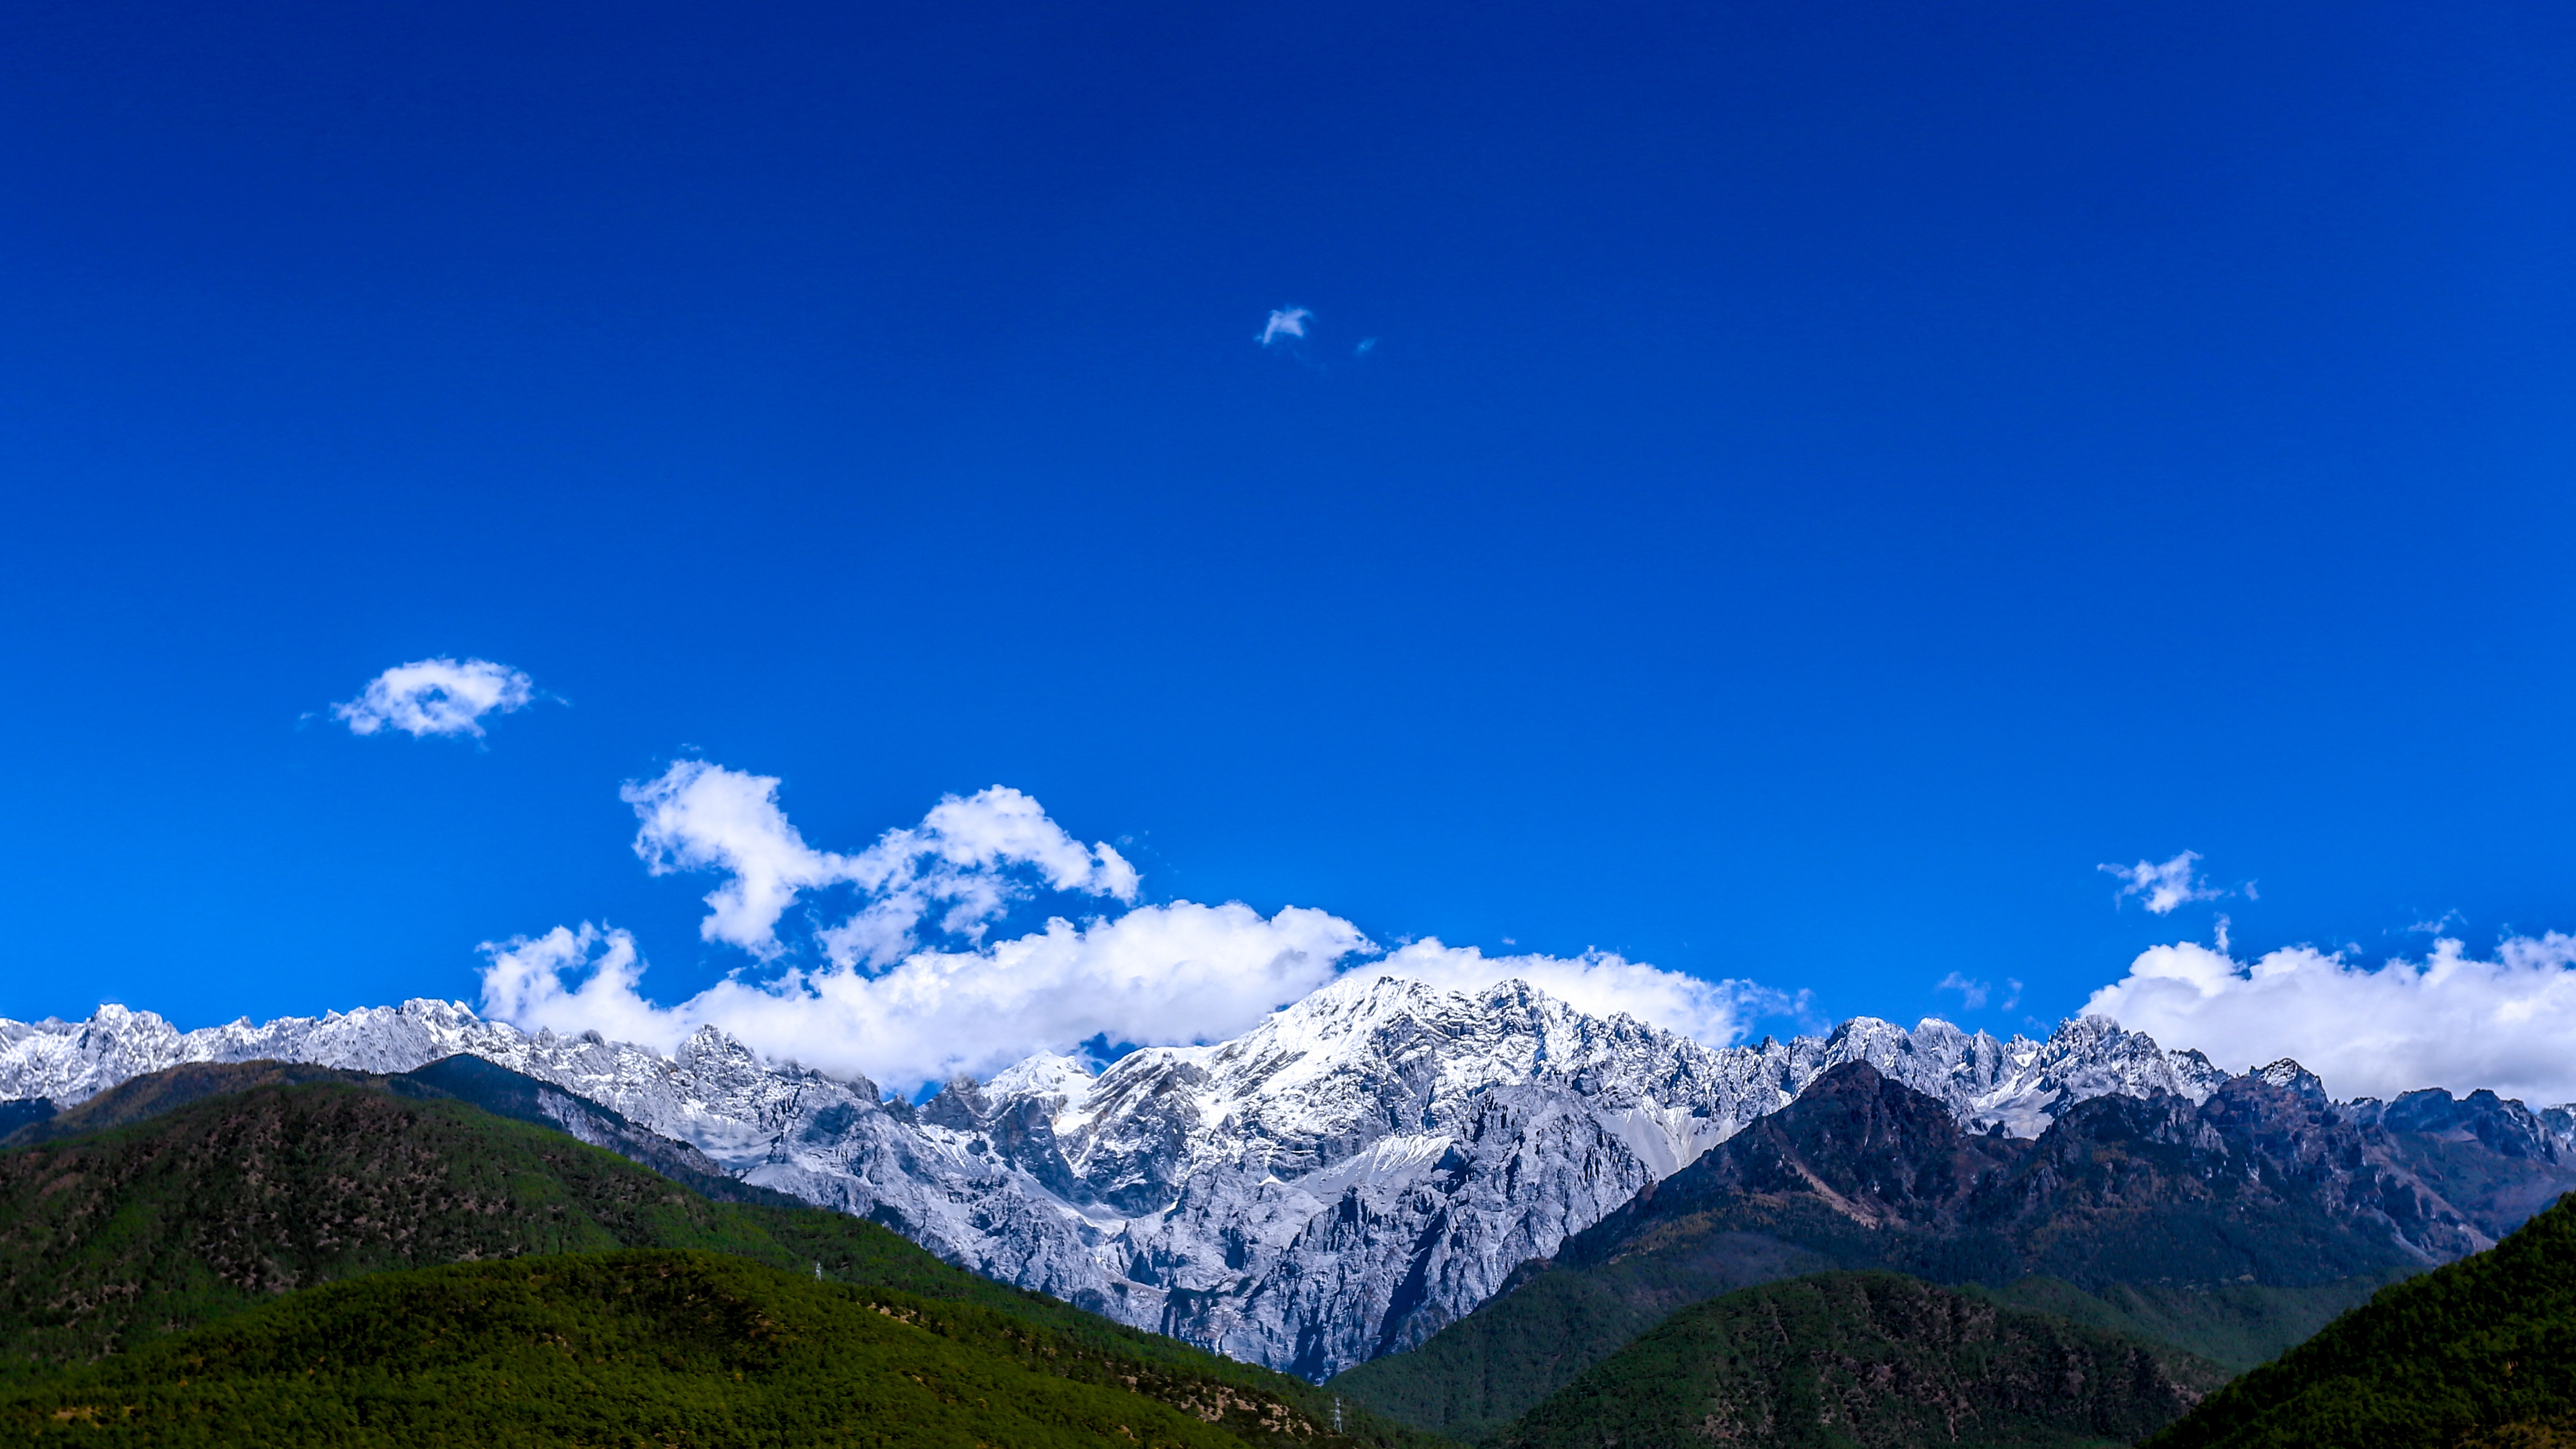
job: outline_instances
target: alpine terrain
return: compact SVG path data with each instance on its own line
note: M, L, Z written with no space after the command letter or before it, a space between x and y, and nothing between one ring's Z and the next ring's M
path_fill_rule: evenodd
M1399 978L1365 975L1327 986L1229 1043L1136 1050L1100 1072L1070 1057L1035 1057L980 1083L959 1080L916 1108L869 1083L768 1060L710 1027L671 1051L486 1022L460 1004L435 1001L181 1032L153 1014L104 1005L85 1022L0 1022L0 1097L71 1108L131 1077L185 1063L271 1059L394 1074L465 1052L609 1109L637 1128L684 1142L730 1178L890 1225L952 1262L1115 1318L1314 1380L1422 1343L1618 1209L1789 1104L1833 1067L1859 1062L1918 1093L1965 1136L2006 1145L2039 1136L2079 1104L2112 1094L2190 1116L2229 1080L2197 1052L2169 1051L2102 1018L2069 1021L2043 1041L1855 1018L1828 1035L1718 1049L1620 1016L1592 1017L1517 981L1466 994ZM2562 1111L2517 1119L2560 1152L2572 1120ZM2473 1223L2424 1251L2449 1257L2494 1235ZM2492 1186L2507 1197L2530 1189L2511 1177Z

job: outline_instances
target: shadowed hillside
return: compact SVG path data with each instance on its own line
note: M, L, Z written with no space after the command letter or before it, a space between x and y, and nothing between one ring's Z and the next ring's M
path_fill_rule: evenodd
M1744 1290L1678 1312L1546 1400L1498 1438L1504 1449L1681 1449L1711 1442L1771 1446L2024 1446L2028 1449L2065 1449L2131 1440L2174 1420L2226 1377L2222 1369L2182 1353L1887 1273L1837 1273L1798 1278Z
M1293 1434L1310 1443L1315 1427L1281 1404L1187 1375L1159 1374L993 1310L803 1278L726 1254L649 1251L534 1258L373 1275L286 1297L205 1329L0 1395L0 1433L21 1441L111 1445L415 1446L428 1444L1009 1445L1016 1449L1239 1449L1244 1438Z
M2535 1218L2492 1251L2389 1288L2276 1361L2244 1375L2149 1443L2155 1449L2543 1449L2576 1443L2576 1202L2564 1202Z

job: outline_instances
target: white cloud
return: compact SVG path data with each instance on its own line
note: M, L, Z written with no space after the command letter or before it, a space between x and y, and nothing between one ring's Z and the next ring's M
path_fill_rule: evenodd
M1990 982L1968 978L1953 970L1935 985L1935 991L1957 991L1961 993L1963 1010L1973 1011L1982 1008L1990 998L1992 989ZM2018 983L2013 983L2017 995Z
M2291 1056L2320 1075L2337 1096L2391 1096L2409 1090L2438 1086L2460 1094L2483 1086L2538 1106L2576 1099L2576 937L2554 933L2500 942L2493 960L2471 959L2457 939L2439 939L2422 962L2394 961L2374 969L2305 946L2274 951L2249 964L2192 942L2156 947L2138 956L2124 978L2094 993L2084 1009L2148 1033L2168 1048L2193 1047L2234 1071Z
M1256 339L1258 344L1265 347L1271 346L1281 338L1302 339L1307 335L1306 325L1314 316L1308 308L1292 306L1272 311L1263 330Z
M981 1076L1042 1051L1065 1051L1095 1036L1141 1044L1187 1043L1236 1036L1277 1008L1331 981L1340 962L1371 947L1355 926L1321 911L1291 907L1265 919L1247 906L1180 902L1079 925L1057 917L1039 932L963 951L919 951L879 975L839 964L762 983L730 978L668 1009L643 999L622 932L598 938L589 927L486 948L485 1010L499 1019L564 1031L587 1027L666 1050L701 1025L714 1024L770 1056L842 1074L862 1074L897 1090L962 1073ZM564 989L563 976L581 969L595 941L608 945L596 971L576 989Z
M399 665L372 679L357 699L331 706L331 713L358 735L371 735L389 726L419 737L431 735L484 735L481 719L485 714L513 712L536 699L532 681L527 674L489 660L440 657Z
M716 1025L765 1054L903 1089L963 1072L982 1076L1042 1051L1067 1051L1096 1036L1144 1046L1232 1038L1380 951L1354 924L1317 909L1287 907L1266 918L1242 903L1148 905L1080 924L1058 916L1034 933L987 943L989 924L1040 886L1133 902L1140 883L1134 868L1107 844L1082 847L1025 794L1002 787L943 800L917 826L888 832L866 851L845 855L811 847L777 805L778 780L687 760L622 792L642 821L634 847L653 872L723 871L701 934L773 961L785 953L777 929L788 908L807 890L849 885L864 899L856 913L815 933L827 949L819 966L789 966L762 980L738 974L669 1007L642 994L643 965L628 934L588 924L484 945L483 1009L494 1018L567 1032L591 1029L668 1051L701 1025ZM1426 939L1363 968L1471 991L1516 976L1591 1013L1620 1012L1721 1045L1741 1037L1750 1017L1802 1003L1739 981L1708 982L1597 951L1569 960L1531 954L1493 958ZM918 938L928 921L952 941L926 950Z
M2142 860L2129 867L2104 864L2097 868L2122 880L2118 898L2143 895L2145 910L2158 915L2167 914L2185 903L2219 898L2225 893L2195 879L2194 863L2200 859L2197 852L2186 850L2163 863L2152 863Z
M483 1013L528 1029L549 1028L568 1034L594 1029L613 1039L636 1042L668 1053L688 1034L666 1013L658 1012L635 993L644 966L632 937L627 931L602 928L586 922L575 930L559 926L541 936L482 943L480 949L487 958L482 991ZM567 976L588 974L577 986L566 987Z
M806 890L850 883L870 898L858 912L820 935L835 964L891 965L913 949L921 921L935 906L946 905L938 928L977 942L990 922L1033 891L1012 869L1025 866L1052 888L1133 901L1140 881L1133 867L1105 842L1086 849L1047 817L1034 798L998 785L968 797L946 797L917 827L890 831L868 850L851 856L815 849L806 843L777 805L778 780L699 761L679 761L653 781L628 783L620 792L642 821L633 847L654 874L717 869L730 877L705 898L711 912L701 925L702 938L737 946L766 961L782 952L775 930L784 911Z
M1353 974L1404 976L1453 990L1476 991L1505 980L1520 979L1590 1014L1620 1013L1718 1046L1742 1039L1753 1018L1801 1009L1805 1000L1735 979L1712 981L1593 950L1573 959L1531 954L1487 958L1475 947L1451 948L1434 938L1411 943Z
M914 829L889 831L874 847L851 860L849 878L879 898L865 912L823 934L828 953L837 964L889 965L910 948L913 929L936 903L950 906L940 919L941 930L979 943L990 922L1033 893L1024 881L1008 873L1011 866L1028 866L1051 888L1134 901L1141 881L1133 866L1105 841L1085 848L1051 820L1032 796L997 785L966 798L948 796Z
M775 803L779 779L752 775L700 761L676 761L655 781L627 783L619 793L642 820L633 848L653 875L717 869L731 877L705 898L711 912L701 925L701 938L732 944L766 960L780 952L774 926L800 891L848 880L849 863L843 856L809 848Z

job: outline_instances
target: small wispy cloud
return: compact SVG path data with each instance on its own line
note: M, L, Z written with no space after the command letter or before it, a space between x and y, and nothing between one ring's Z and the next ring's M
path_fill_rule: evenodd
M532 680L526 673L489 660L437 657L391 667L369 682L358 698L331 706L332 715L361 737L392 727L414 736L484 736L481 720L486 714L511 712L528 706L537 696Z
M1291 306L1271 311L1266 324L1255 340L1260 346L1269 347L1283 339L1304 339L1307 335L1307 325L1313 318L1312 310L1302 307Z
M2198 876L2194 865L2201 858L2196 851L2187 850L2159 864L2142 860L2131 866L2103 864L2097 868L2123 881L2115 900L2139 895L2146 911L2163 916L2189 902L2219 899L2225 892L2210 886Z
M1375 349L1379 341L1378 337L1366 337L1356 344L1353 350L1353 357L1358 358L1365 357Z
M1963 1009L1972 1011L1982 1008L1991 997L1991 984L1983 980L1971 979L1953 970L1935 985L1935 991L1956 991L1961 992Z

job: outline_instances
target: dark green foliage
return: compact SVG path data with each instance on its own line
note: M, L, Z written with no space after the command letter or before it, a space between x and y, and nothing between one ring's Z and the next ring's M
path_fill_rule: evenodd
M295 1446L731 1445L1118 1446L1122 1449L1239 1449L1241 1440L1209 1420L1270 1414L1274 1429L1291 1428L1287 1411L1203 1383L1180 1386L1192 1413L1135 1392L1133 1366L1103 1360L1050 1333L974 1307L810 1280L721 1254L646 1251L527 1259L374 1275L287 1297L207 1328L0 1396L0 1436L79 1444Z
M244 1063L189 1063L131 1079L59 1113L47 1102L45 1112L0 1138L0 1149L24 1147L129 1125L214 1097L255 1088L330 1083L355 1083L391 1089L399 1079L317 1065L262 1060Z
M1833 1267L1833 1261L1763 1236L1722 1233L1693 1238L1674 1252L1644 1252L1580 1270L1535 1263L1523 1267L1488 1303L1415 1349L1356 1366L1331 1380L1330 1389L1400 1421L1463 1440L1487 1437L1661 1320L1673 1310L1748 1285Z
M2169 1349L1889 1273L1827 1273L1766 1284L1685 1308L1575 1380L1496 1438L1503 1449L1664 1449L1718 1442L1779 1446L2018 1446L2029 1449L2124 1443L2171 1421L2226 1376L2220 1369Z
M1702 1301L1749 1282L1767 1282L1790 1274L1760 1271L1782 1260L1782 1244L1735 1234L1694 1240L1691 1254L1643 1254L1584 1271L1532 1266L1500 1297L1414 1350L1359 1365L1332 1380L1329 1388L1396 1420L1462 1440L1484 1440L1663 1319L1672 1305ZM2357 1278L2295 1289L2245 1283L2185 1288L2113 1285L2091 1294L2061 1280L2031 1277L2000 1289L1969 1284L1961 1291L2186 1352L2232 1373L2268 1361L2369 1296L2385 1279ZM1801 1272L1827 1266L1809 1255ZM1727 1270L1753 1275L1725 1282Z
M2269 1365L2248 1373L2151 1442L2155 1449L2343 1449L2410 1449L2414 1446L2531 1445L2576 1442L2576 1201L2563 1201L2485 1253L2390 1287Z
M878 1224L812 1207L713 1201L608 1152L395 1080L341 1073L335 1079L202 1096L187 1087L154 1087L110 1108L126 1118L137 1099L186 1105L109 1130L0 1154L0 1382L33 1383L104 1354L152 1352L155 1340L230 1318L280 1295L370 1274L447 1263L626 1248L709 1249L882 1294L916 1312L936 1302L951 1323L988 1322L998 1334L1043 1335L1060 1350L1049 1362L1113 1364L1147 1393L1200 1403L1220 1394L1253 1406L1227 1423L1245 1431L1285 1420L1310 1431L1336 1421L1334 1396L1287 1376L1212 1355L951 1266ZM1419 1439L1354 1405L1339 1416L1353 1444L1395 1445Z
M2090 1294L2062 1280L2033 1276L1999 1290L1971 1284L1965 1289L2009 1305L2049 1312L2089 1326L2126 1333L2182 1348L2235 1374L2270 1360L2310 1336L2341 1313L2364 1302L2382 1285L2407 1276L2401 1272L2382 1277L2358 1276L2319 1285L2286 1287L2247 1283L2184 1287L2115 1284Z
M0 1154L0 1355L9 1366L83 1360L219 1317L270 1296L357 1274L427 1264L627 1246L686 1246L782 1253L749 1219L617 1158L552 1131L498 1119L458 1102L408 1099L358 1087L334 1084L256 1089L201 1100L137 1124Z

